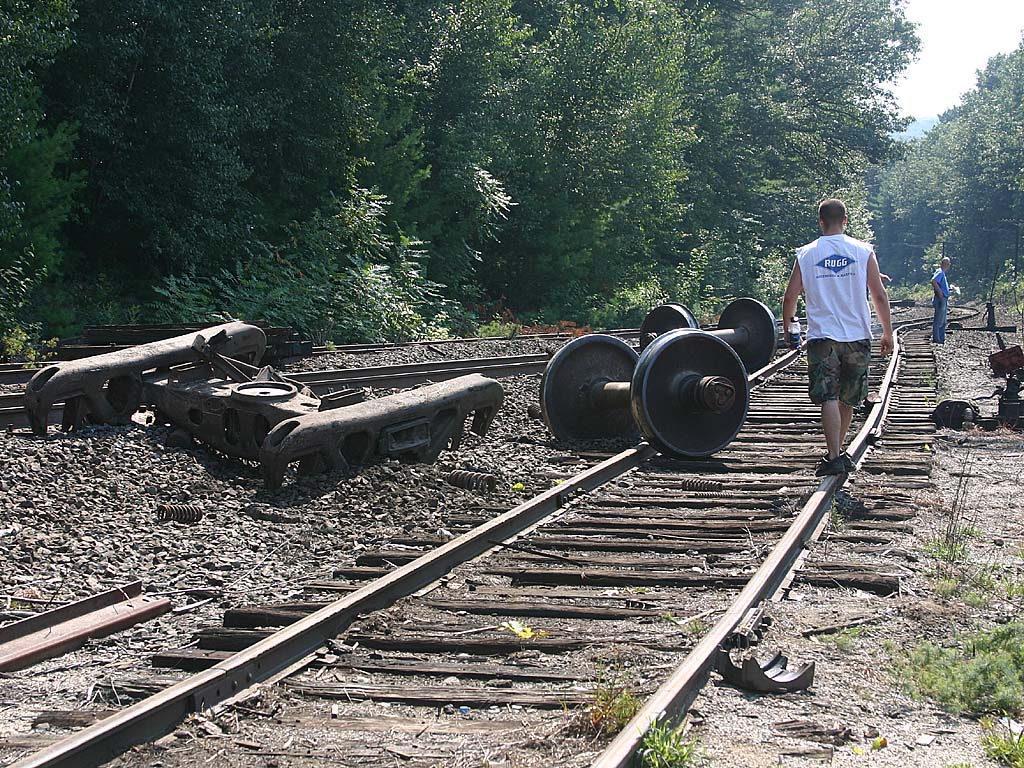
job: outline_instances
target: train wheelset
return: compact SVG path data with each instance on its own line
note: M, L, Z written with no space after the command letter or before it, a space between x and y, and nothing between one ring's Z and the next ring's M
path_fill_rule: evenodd
M543 375L541 386L541 409L545 423L556 438L567 441L606 438L637 439L642 435L664 454L686 458L710 456L730 443L743 425L749 404L748 370L758 370L770 362L775 353L777 333L774 315L765 305L752 299L737 299L721 314L718 331L700 331L691 312L681 304L663 305L652 310L641 327L641 353L619 338L596 333L573 340L553 356Z

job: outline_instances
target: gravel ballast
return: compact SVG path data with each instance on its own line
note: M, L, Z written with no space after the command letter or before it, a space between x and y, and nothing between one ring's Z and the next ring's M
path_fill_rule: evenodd
M69 602L141 577L148 592L170 595L176 611L104 639L91 641L81 650L7 675L0 698L0 735L33 735L32 720L40 710L102 709L108 704L98 683L115 677L152 676L148 658L155 652L188 644L197 627L219 623L225 607L301 598L303 581L332 578L333 568L352 564L359 552L408 533L449 536L447 516L478 508L481 503L509 507L549 487L554 481L545 477L565 469L551 460L563 452L553 445L543 425L527 416L527 405L537 401L539 375L502 379L506 400L485 438L466 432L461 451L444 451L436 465L404 464L392 460L363 468L352 478L337 472L303 479L290 475L280 490L266 491L257 466L216 454L197 444L190 448L167 448L167 429L152 426L90 427L68 436L52 429L44 440L24 430L0 434L0 582L4 596ZM444 482L447 474L456 469L482 470L498 476L498 489L490 495L461 489ZM159 503L195 504L204 512L196 524L157 521L156 509ZM21 752L0 747L0 765ZM9 618L33 606L11 602Z

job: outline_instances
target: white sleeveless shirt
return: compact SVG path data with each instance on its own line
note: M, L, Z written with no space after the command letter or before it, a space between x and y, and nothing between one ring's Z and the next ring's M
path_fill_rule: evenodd
M807 310L807 340L823 338L845 342L871 339L871 314L867 299L867 267L873 248L867 243L841 234L821 237L797 250L797 260L803 285Z

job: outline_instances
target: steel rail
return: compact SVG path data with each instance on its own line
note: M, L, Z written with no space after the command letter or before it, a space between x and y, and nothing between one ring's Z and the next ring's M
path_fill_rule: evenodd
M792 524L718 622L711 628L610 744L591 764L591 768L625 768L631 764L651 727L662 720L675 720L684 715L705 684L714 666L718 651L748 612L770 597L783 582L830 507L833 496L845 481L841 476L830 476L823 479L803 507ZM893 392L893 384L903 354L898 331L894 336L894 350L880 387L880 402L874 404L862 427L850 445L848 452L856 463L862 461L870 445L877 438ZM903 324L901 331L930 321Z
M385 389L411 387L419 383L444 381L471 373L476 373L493 378L504 378L512 376L542 373L547 364L547 356L542 360L489 364L479 363L475 365L455 366L447 365L443 362L418 370L401 370L405 366L393 366L397 371L389 372L387 368L381 368L377 374L351 374L343 370L331 373L330 378L316 378L302 382L317 394L327 394L340 385L348 388L355 387L365 387Z
M317 346L313 348L312 357L334 354L360 354L404 348L463 343L471 344L486 341L534 340L539 341L573 338L573 332L552 332L550 333L526 334L508 337L463 337L444 339L432 339L402 342L359 343L339 345L329 349L325 346ZM46 361L48 363L87 358L99 354L130 348L138 345L131 343L112 343L108 344L67 344L57 347L56 357ZM613 329L606 331L587 331L619 336L637 336L640 329ZM194 330L201 330L201 325Z
M493 548L496 542L507 541L561 509L574 495L594 490L657 455L656 449L643 441L460 536L275 633L214 666L122 710L13 764L11 768L81 768L100 764L136 744L152 740L172 731L186 716L210 708L250 686L269 679L293 666L350 625L359 615L388 606L434 582L458 566ZM800 352L791 351L747 377L751 386L760 384L796 360Z
M313 389L339 383L387 388L426 381L435 376L444 376L451 378L462 373L490 371L492 376L513 375L524 373L542 372L551 355L547 353L481 358L465 358L381 366L289 372L282 374L291 380L305 384ZM0 393L0 403L12 406L20 405L21 392ZM26 370L29 379L38 371Z
M9 366L0 369L0 384L6 385L23 384L27 383L43 366L37 366L33 366L27 367L23 365Z
M459 342L470 343L484 341L504 342L511 339L484 337L475 338L420 341L395 344L363 344L339 346L331 350L318 350L314 352L313 357L323 356L328 354L385 351L404 347L427 346ZM0 364L0 384L26 384L36 372L47 365L66 361L54 359L35 363ZM519 335L510 340L517 340L556 341L561 339L572 338L571 334L554 334ZM520 362L531 362L530 358L545 359L550 355L538 354L489 358L494 361L513 362L512 357L526 358ZM387 367L406 368L411 372L444 361L433 361L429 363L415 363ZM616 329L605 333L621 336L637 336L639 329ZM96 354L128 348L134 345L117 345L98 348ZM364 375L370 375L371 367L348 370L362 371ZM299 374L288 374L293 377L300 375L308 375L316 372L303 372ZM469 359L457 361L468 365Z
M90 638L102 637L162 614L171 609L170 600L143 594L142 581L135 581L60 607L34 615L0 628L0 672L22 669L44 659L52 658L79 648Z
M460 337L447 339L427 340L419 340L406 342L358 343L343 345L337 345L330 349L323 347L314 347L314 356L342 353L358 353L380 351L409 347L461 343L472 343L485 341L548 340L571 338L577 334L567 331L530 334L522 334L509 337ZM588 331L588 333L598 333L619 336L636 336L640 333L638 328L627 328L602 331Z
M385 366L369 366L365 367L282 372L291 380L304 383L317 382L326 382L336 378L369 377L384 375L395 375L428 372L438 369L475 369L479 367L491 366L495 367L534 363L546 364L551 356L549 352L540 353L477 358L466 358L434 360Z
M497 378L542 373L550 359L550 355L545 353L504 358L485 358L435 362L372 368L305 372L300 375L284 374L305 384L318 394L328 393L331 386L340 384L350 387L394 388L453 378L472 372ZM765 366L761 371L778 370L779 360L786 359L781 368L794 360L783 355ZM758 371L747 379L753 384L753 377L762 372Z

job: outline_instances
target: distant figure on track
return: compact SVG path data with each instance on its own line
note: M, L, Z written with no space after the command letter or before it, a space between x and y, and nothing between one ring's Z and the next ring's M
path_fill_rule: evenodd
M822 237L799 248L783 302L783 317L795 316L799 294L805 294L807 317L806 347L808 358L810 399L822 407L822 421L827 450L814 471L817 476L846 474L854 469L853 461L842 448L851 423L854 408L863 402L868 392L868 369L871 353L871 314L865 296L870 295L883 331L880 343L881 354L888 355L894 348L889 300L881 279L877 258L871 245L844 235L848 221L844 202L829 198L819 205L818 216Z
M932 342L944 345L948 303L950 291L947 275L951 265L949 257L942 257L940 267L933 276L931 283L934 293L932 301L934 311L932 335Z

